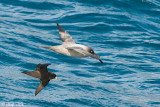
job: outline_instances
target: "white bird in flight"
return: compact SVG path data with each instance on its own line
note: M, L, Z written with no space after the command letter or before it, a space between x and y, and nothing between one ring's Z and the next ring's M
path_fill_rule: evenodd
M95 59L97 59L102 63L103 63L102 60L101 60L99 55L95 54L95 52L89 47L84 45L78 44L75 43L72 39L72 38L67 31L66 31L57 23L56 23L59 30L59 36L62 41L62 45L52 46L41 46L41 47L52 50L58 53L73 57L91 57Z

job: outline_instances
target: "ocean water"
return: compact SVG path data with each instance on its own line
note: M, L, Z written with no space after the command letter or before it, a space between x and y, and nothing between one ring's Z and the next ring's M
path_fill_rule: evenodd
M131 106L135 107L140 106L145 107L156 106L160 106L160 0L0 0L0 106L30 106L37 107L42 106L47 107L51 106L60 107L104 107L108 106L117 107L127 107ZM77 58L65 56L54 52L50 50L40 48L39 46L49 46L60 45L61 41L58 35L58 30L55 22L58 22L72 37L75 42L92 47L97 54L101 56L101 60L105 63L101 64L98 60L90 58ZM51 80L49 84L36 96L34 96L35 91L39 83L39 80L21 73L23 71L33 71L38 63L52 63L48 66L48 70L55 73L61 80Z

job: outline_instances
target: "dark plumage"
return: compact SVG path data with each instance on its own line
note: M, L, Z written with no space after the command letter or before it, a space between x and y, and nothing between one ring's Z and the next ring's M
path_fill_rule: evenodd
M40 83L37 88L35 92L35 96L48 84L51 79L57 79L56 74L53 73L48 71L47 68L48 65L52 65L48 63L44 63L42 64L38 64L35 71L31 71L27 72L28 71L21 72L23 73L33 77L38 78L40 79Z

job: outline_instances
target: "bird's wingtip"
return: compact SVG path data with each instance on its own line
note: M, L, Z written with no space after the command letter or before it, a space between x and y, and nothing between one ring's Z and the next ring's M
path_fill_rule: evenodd
M38 93L35 92L35 97Z
M50 49L50 46L38 46L41 48Z
M56 22L57 26L59 26L58 22Z
M26 75L27 71L23 71L23 72L20 73L25 73Z
M52 64L50 63L39 63L42 65L47 65L47 66Z

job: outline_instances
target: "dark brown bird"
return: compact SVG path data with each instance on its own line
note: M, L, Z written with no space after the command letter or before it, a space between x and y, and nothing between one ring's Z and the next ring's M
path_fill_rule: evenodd
M35 96L48 84L51 79L59 79L55 76L57 75L53 73L48 71L47 68L48 65L52 65L49 63L45 63L41 64L38 64L35 71L25 71L21 73L23 73L33 77L38 78L40 79L40 83L37 88L35 92Z

